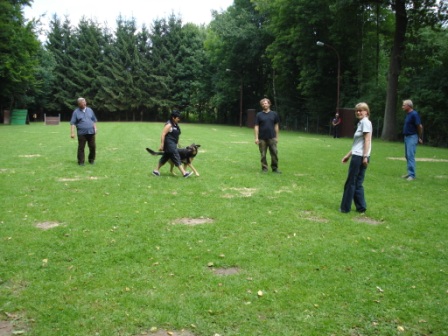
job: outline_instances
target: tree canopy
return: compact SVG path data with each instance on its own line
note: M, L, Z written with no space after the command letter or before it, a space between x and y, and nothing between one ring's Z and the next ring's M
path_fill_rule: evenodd
M23 6L31 6L31 1L2 1L0 29L0 103L3 108L24 107L46 113L57 113L68 119L78 96L84 96L102 120L162 121L173 108L183 110L191 122L238 124L241 102L246 122L246 110L259 108L258 101L268 96L281 116L283 128L328 133L329 121L336 108L352 108L357 102L366 101L371 108L376 131L385 140L397 140L401 135L401 126L404 118L400 108L402 99L412 99L424 122L426 140L435 145L448 146L447 124L448 94L447 0L323 0L319 1L297 0L237 0L224 12L214 12L212 21L206 26L185 23L173 14L140 27L134 19L126 20L118 16L114 32L84 18L75 24L68 18L53 17L44 44L38 42L36 21L25 22L22 12Z

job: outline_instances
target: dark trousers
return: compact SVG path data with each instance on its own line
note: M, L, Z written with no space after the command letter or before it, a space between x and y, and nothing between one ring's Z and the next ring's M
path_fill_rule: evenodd
M350 212L352 202L354 202L357 211L362 212L366 211L367 207L364 195L364 191L363 184L367 167L363 165L363 156L352 155L351 159L347 179L344 186L344 190L340 208L341 212Z
M333 127L333 132L334 138L338 138L340 137L339 134L339 125L337 125Z
M263 171L268 169L267 158L266 156L268 148L271 158L271 167L274 172L278 169L278 158L277 143L276 139L268 139L264 140L259 140L259 149L261 157L261 163Z
M78 149L77 154L78 164L83 164L85 161L85 149L86 143L87 143L89 150L89 154L88 159L89 163L93 163L95 161L96 155L96 149L95 134L87 134L85 135L78 135Z

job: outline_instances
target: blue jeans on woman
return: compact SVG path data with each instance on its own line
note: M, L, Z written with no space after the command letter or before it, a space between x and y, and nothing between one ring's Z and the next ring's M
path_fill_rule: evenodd
M347 179L344 186L344 191L340 207L340 211L346 213L351 211L351 205L354 201L357 212L365 212L367 208L366 201L365 202L363 183L365 177L365 173L367 168L363 164L363 157L356 155L352 155L349 168ZM370 161L370 157L368 160Z
M409 135L404 137L405 147L405 155L407 162L407 175L410 177L415 178L416 176L415 172L416 170L415 155L418 142L418 135L416 134L412 134L414 135Z

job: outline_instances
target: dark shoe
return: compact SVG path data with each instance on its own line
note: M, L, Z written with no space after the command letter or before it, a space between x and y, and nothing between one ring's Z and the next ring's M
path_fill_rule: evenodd
M341 209L339 209L339 212L344 213L349 213L349 211L344 211Z
M89 164L94 165L96 163L93 161L89 161Z
M81 162L77 164L80 166L85 166L84 162Z
M191 176L192 174L192 172L187 172L182 176L185 178L187 178Z
M160 172L159 172L155 170L153 170L152 173L154 176L160 176Z
M276 169L277 170L273 170L273 173L282 174L282 172Z

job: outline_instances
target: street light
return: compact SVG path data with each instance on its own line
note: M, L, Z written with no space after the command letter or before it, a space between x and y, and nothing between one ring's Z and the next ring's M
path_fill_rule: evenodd
M234 70L230 69L226 69L227 72L234 72L239 76L240 80L240 109L239 122L239 126L242 127L242 123L243 105L243 84L242 75L238 72Z
M336 53L338 62L337 75L337 106L336 111L337 113L339 108L340 86L340 57L338 51L332 46L328 44L324 43L320 41L317 41L316 44L318 46L325 46L331 49Z

